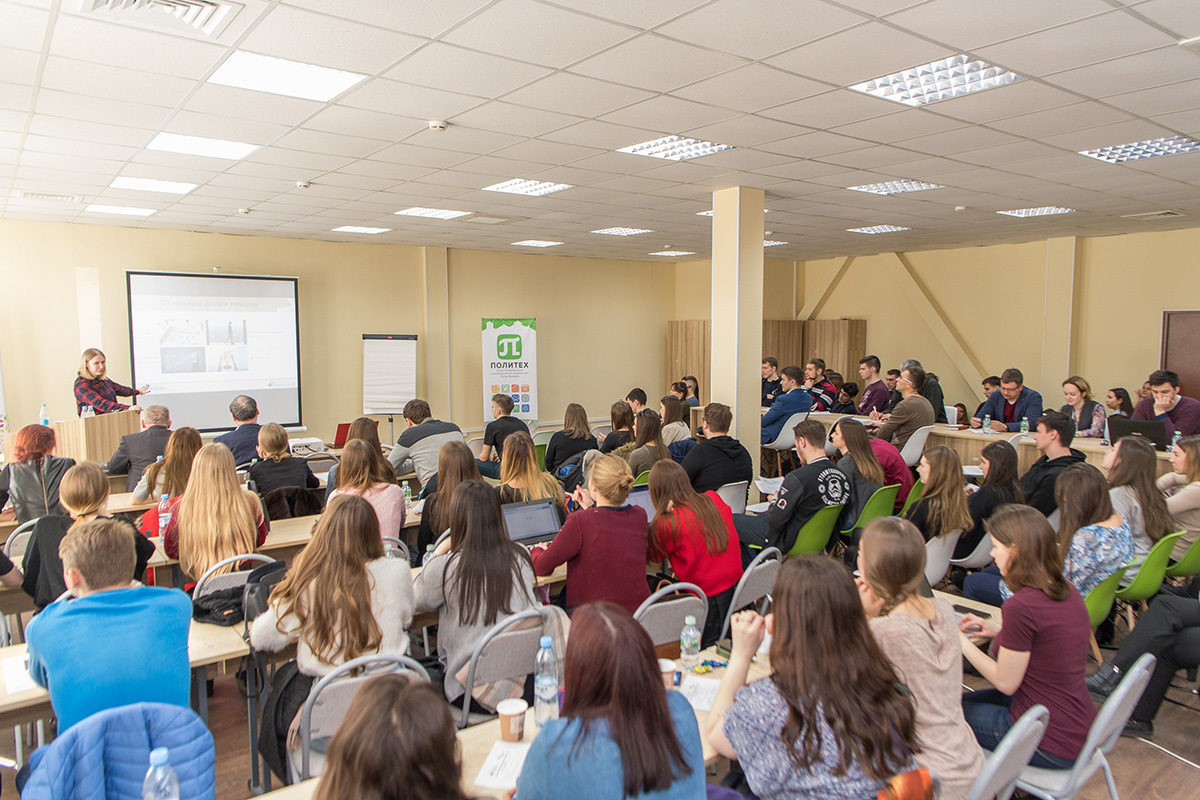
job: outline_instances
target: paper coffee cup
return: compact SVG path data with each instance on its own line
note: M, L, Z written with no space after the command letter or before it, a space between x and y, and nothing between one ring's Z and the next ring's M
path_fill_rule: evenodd
M518 742L523 740L525 720L528 704L525 700L518 698L502 700L497 706L497 710L501 728L501 740L508 742Z
M670 689L674 688L674 683L676 668L676 664L673 660L665 659L659 659L658 661L665 689Z

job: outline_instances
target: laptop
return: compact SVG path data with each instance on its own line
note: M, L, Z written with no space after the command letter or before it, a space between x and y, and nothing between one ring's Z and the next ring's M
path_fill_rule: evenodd
M502 505L502 514L506 529L511 540L527 545L551 541L558 534L560 527L558 512L553 499L542 499Z
M1159 451L1165 451L1168 443L1164 423L1157 421L1131 420L1124 417L1113 416L1108 419L1109 439L1114 443L1120 439L1130 436L1140 437L1152 444Z
M653 519L655 514L655 510L650 498L650 491L648 486L635 486L629 493L626 503L632 506L640 506L645 510L648 520Z
M333 446L337 448L344 447L348 437L350 428L352 423L338 423L336 431ZM377 419L375 422L378 429L379 422Z

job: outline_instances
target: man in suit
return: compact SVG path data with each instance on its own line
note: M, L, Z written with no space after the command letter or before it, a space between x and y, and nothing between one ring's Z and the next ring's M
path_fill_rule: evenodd
M1036 422L1043 414L1043 404L1041 394L1023 385L1023 374L1018 368L1007 368L1000 377L1000 389L989 396L980 410L983 414L991 417L990 429L999 432L1019 432L1022 419L1027 420L1031 431L1035 429ZM971 420L971 428L981 428L982 416L977 416Z
M781 371L781 392L761 419L760 443L764 446L775 441L779 436L783 427L792 415L811 411L814 404L813 398L803 386L804 374L797 366L788 366Z
M127 471L126 493L133 491L145 469L163 455L169 438L171 421L168 408L161 405L151 405L141 410L140 421L142 430L138 433L122 436L119 446L108 462L107 469L109 474L117 475Z
M230 403L230 412L237 426L233 430L215 438L214 442L226 445L233 453L235 464L239 465L251 462L257 455L256 451L258 435L261 426L257 423L259 412L255 399L245 395L239 395Z

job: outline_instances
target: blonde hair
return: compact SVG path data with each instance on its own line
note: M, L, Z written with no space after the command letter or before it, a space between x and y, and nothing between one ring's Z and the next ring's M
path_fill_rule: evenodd
M291 457L287 433L281 425L272 422L260 427L257 443L264 456L277 463L284 459Z
M232 452L225 445L212 443L202 447L195 457L187 486L177 509L179 562L184 573L197 579L220 561L235 555L254 552L256 548L258 521L251 509L251 503L258 503L257 499L242 489L237 479ZM227 565L220 572L230 572L233 565Z
M626 500L635 480L628 462L614 454L605 454L594 458L589 473L589 481L604 499L615 504L623 504Z
M110 518L101 518L80 523L73 526L59 544L59 553L65 569L77 569L81 574L89 589L98 590L130 583L133 579L136 566L136 552L132 527L128 523Z
M522 501L551 498L559 505L564 505L562 487L550 474L540 467L537 460L536 449L531 436L524 432L516 432L505 437L501 465L501 483L508 486Z
M87 363L96 356L104 356L103 352L96 348L88 348L82 352L80 366L78 372L78 376L88 380L105 377L106 371L100 375L93 375L88 368Z
M946 446L935 446L922 453L930 467L930 483L924 487L920 500L928 502L928 530L924 532L932 538L942 536L954 530L968 531L974 524L967 503L961 461L956 451Z
M1189 436L1182 439L1175 445L1181 448L1185 456L1185 477L1190 484L1200 481L1200 436Z
M1079 376L1071 376L1062 382L1062 386L1071 385L1077 389L1085 399L1090 399L1092 395L1090 384L1083 378Z
M80 462L68 469L60 482L60 499L63 505L76 519L75 525L79 524L83 516L95 513L103 506L109 495L109 486L107 476L96 462Z

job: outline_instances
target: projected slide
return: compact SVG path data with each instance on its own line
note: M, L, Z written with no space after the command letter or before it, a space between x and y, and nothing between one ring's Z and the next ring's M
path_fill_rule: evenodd
M168 406L175 427L192 426L204 431L233 427L227 405L240 393L256 398L263 420L288 425L301 425L296 279L130 272L127 276L134 385L150 384L153 395L146 400Z

